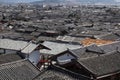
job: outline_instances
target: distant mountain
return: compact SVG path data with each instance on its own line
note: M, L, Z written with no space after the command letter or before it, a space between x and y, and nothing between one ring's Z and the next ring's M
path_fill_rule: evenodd
M44 0L40 1L36 1L31 3L37 3L35 4L40 3L86 3L84 4L88 3L92 4L99 3L108 4L112 4L116 3L115 0Z
M15 3L24 2L22 3L26 2L24 3L29 3L29 2L33 4L38 4L42 3L40 4L47 3L86 3L84 4L89 3L93 4L98 3L105 3L106 5L106 3L110 4L119 3L115 1L118 1L116 0L0 0L0 3ZM32 1L33 1L33 2L32 3Z
M40 0L42 1L38 1L30 2L35 4L40 3L58 3L65 2L65 0Z

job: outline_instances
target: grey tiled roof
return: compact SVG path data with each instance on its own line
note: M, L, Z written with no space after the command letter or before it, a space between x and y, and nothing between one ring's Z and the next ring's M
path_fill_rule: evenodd
M48 40L52 41L55 41L57 39L55 37L51 37L43 36L39 36L36 41L38 42L41 41L50 41Z
M37 37L42 33L39 32L32 32L30 35Z
M117 49L120 45L120 41L116 41L116 42L109 44L98 46L105 52L103 53L108 53L117 51Z
M41 72L27 60L21 60L19 61L13 62L5 64L0 65L0 80L31 80Z
M68 49L72 50L75 49L81 48L81 46L82 45L78 44L67 43L59 42L46 41L42 44L45 46L51 49L52 50L42 49L40 51L41 53L46 54L56 55L67 50Z
M71 50L72 53L76 55L77 55L78 58L81 59L93 57L98 56L104 54L108 53L106 54L113 52L119 51L120 49L120 42L118 41L114 42L113 43L104 45L98 46L94 44L89 46L77 49Z
M53 67L49 67L46 71L42 72L39 76L34 79L35 80L91 80L86 77L72 72L59 67L51 66Z
M120 36L119 36L115 34L112 33L101 37L100 38L100 39L109 40L118 40L120 37Z
M31 43L29 45L24 48L21 52L24 53L28 53L28 54L32 52L33 50L34 52L34 48L35 49L40 45L38 45Z
M95 75L97 76L95 77L98 77L106 75L113 73L120 72L120 53L114 52L116 53L107 54L96 57L89 58L81 60L78 60L79 63L84 66L84 67Z
M20 50L24 48L28 43L23 41L18 41L7 39L0 39L0 48L7 49L16 50Z
M81 43L79 42L85 38L71 36L58 36L57 39L58 40L70 42L78 42Z
M35 44L34 44L31 42L19 41L7 39L0 39L0 48L4 49L8 49L12 50L21 51L23 53L30 53L39 45Z
M102 51L98 46L93 44L94 45L87 46L89 47L84 47L77 49L71 50L71 52L77 56L79 60L80 59L83 59L97 56L101 54L102 52Z
M92 45L86 47L87 51L99 53L104 53L102 49L98 46L96 44L92 44Z
M21 57L19 55L15 54L3 54L1 55L0 56L0 64L7 63L19 60L21 60Z

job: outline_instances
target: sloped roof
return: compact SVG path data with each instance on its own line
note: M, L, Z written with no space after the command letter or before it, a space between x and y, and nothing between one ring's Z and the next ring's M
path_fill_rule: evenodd
M87 51L99 53L104 53L104 52L100 47L95 44L92 44L86 47Z
M0 65L0 80L31 80L41 72L27 60L20 60L18 61L17 61L5 64Z
M38 45L37 44L33 44L32 42L18 41L9 39L0 39L0 48L4 49L8 49L12 50L21 51L23 53L31 53Z
M120 45L120 41L117 41L112 43L99 46L104 52L104 53L108 53L117 51L117 47L118 49Z
M120 53L116 53L118 52L109 54L96 57L95 57L84 59L81 60L80 58L78 61L81 65L92 73L97 77L101 77L109 74L120 72Z
M39 45L38 45L31 43L29 45L24 48L21 52L24 53L28 53L28 54L35 50Z
M51 37L43 36L39 36L36 41L38 42L41 41L50 41L48 40L52 41L55 41L57 39L55 37Z
M50 49L52 50L42 49L40 51L41 53L46 54L50 54L55 55L65 51L68 49L72 50L75 49L81 48L81 45L79 44L72 44L68 43L56 42L48 41L46 41L42 44L45 46L49 48Z
M70 50L73 54L74 54L80 59L88 58L98 56L103 54L107 54L105 53L109 54L108 53L120 51L120 45L119 47L120 43L119 41L117 41L110 44L107 44L99 46L98 46L94 44L84 47L78 49Z
M3 54L1 55L0 56L0 64L7 63L19 60L21 60L21 57L19 55L15 54Z
M80 53L81 54L82 54L86 52L86 47L82 47L82 48L71 50L71 52L75 53L78 57Z
M25 46L29 43L28 42L22 41L17 41L9 39L0 39L0 48L7 49L16 50L20 50L24 48L25 47L27 47Z
M71 52L75 55L80 59L83 59L93 57L98 56L105 53L104 52L99 46L98 46L94 44L91 45L77 49L71 50L69 51Z
M30 35L38 37L36 36L38 36L42 33L38 32L34 31L36 32L32 32Z
M116 40L120 39L120 36L112 33L101 37L100 38L100 39L107 40Z
M87 31L83 34L86 34L87 36L87 34L96 36L100 35L101 36L109 33L106 31L97 31L93 29L94 30L85 30Z
M43 72L33 80L91 80L86 77L72 72L62 68L54 66L50 66L47 70Z

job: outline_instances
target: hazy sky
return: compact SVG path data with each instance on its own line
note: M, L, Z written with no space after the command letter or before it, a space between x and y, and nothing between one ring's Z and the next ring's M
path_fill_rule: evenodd
M120 0L116 0L114 1L120 2Z
M0 2L27 2L38 1L42 1L40 0L0 0Z
M40 0L0 0L0 2L29 2L38 1L42 1ZM120 0L115 0L113 1L120 2ZM73 0L73 1L74 1L75 0ZM102 1L103 0L101 0L101 1Z

